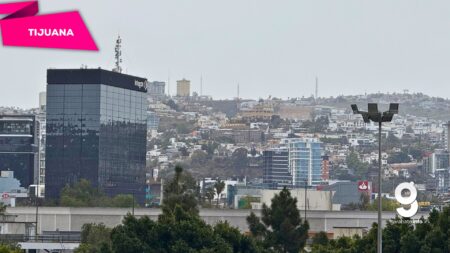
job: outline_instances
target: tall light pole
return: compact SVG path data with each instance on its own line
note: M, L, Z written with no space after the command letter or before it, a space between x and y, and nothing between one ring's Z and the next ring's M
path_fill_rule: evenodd
M393 116L398 113L399 103L391 103L388 111L382 112L378 111L378 105L375 103L368 103L368 112L363 111L359 111L356 104L352 104L351 107L354 114L361 114L365 123L370 123L370 121L377 122L379 131L378 137L379 151L378 157L379 161L378 182L378 220L377 243L377 252L382 253L382 191L382 173L381 150L381 138L382 122L388 122L392 121Z

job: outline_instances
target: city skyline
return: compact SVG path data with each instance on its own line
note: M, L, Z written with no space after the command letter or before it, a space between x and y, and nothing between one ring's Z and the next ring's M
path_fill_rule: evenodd
M405 89L445 98L450 89L446 84L450 81L445 69L449 62L450 51L445 47L450 41L450 37L444 32L450 19L446 14L450 8L450 3L442 2L438 5L428 5L415 1L364 3L349 1L345 5L328 1L289 1L282 5L272 5L268 1L213 3L206 1L196 1L192 3L177 3L154 1L139 1L128 4L129 8L121 8L122 3L118 1L63 1L53 2L42 0L40 4L43 13L74 8L80 10L100 48L100 53L5 47L0 47L0 55L8 61L1 61L2 77L0 85L3 91L0 95L4 105L32 108L38 104L37 94L45 89L45 72L46 68L78 68L83 64L94 69L99 66L105 69L113 69L114 43L119 33L123 39L124 73L146 77L151 81L167 81L170 72L170 94L175 95L176 81L185 78L192 81L191 91L200 91L200 79L203 79L203 93L219 99L236 97L238 83L242 98L275 97L307 97L315 93L315 77L319 77L319 97L325 97L346 94L358 94L382 92L401 92ZM20 78L25 72L27 77L26 81ZM134 29L137 24L145 29ZM12 67L20 64L21 68Z
M450 1L425 2L418 0L377 1L289 0L284 1L258 0L243 1L81 0L0 0L0 23L0 172L0 252L124 252L309 252L313 253L356 252L450 252L450 231L447 219L450 215L450 79L447 68L450 64Z

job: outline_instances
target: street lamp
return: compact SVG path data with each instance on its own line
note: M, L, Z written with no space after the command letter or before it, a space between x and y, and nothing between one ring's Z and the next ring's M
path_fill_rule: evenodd
M354 114L361 114L365 123L370 123L370 121L377 122L379 127L379 152L378 157L379 161L378 182L378 220L377 243L377 252L382 253L382 196L381 198L382 191L381 182L382 174L381 151L381 138L382 122L388 122L392 121L393 116L398 113L399 103L391 103L388 111L382 112L378 112L378 105L375 103L368 103L368 112L363 111L359 111L356 104L352 104L351 107Z

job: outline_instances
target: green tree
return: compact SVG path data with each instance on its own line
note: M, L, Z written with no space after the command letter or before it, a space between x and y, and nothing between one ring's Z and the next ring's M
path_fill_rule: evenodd
M207 153L207 158L211 159L213 156L216 149L217 149L219 145L217 142L213 142L211 141L206 144L203 144L201 149ZM230 141L228 141L220 141L220 143L226 143Z
M214 228L206 223L195 214L189 212L185 212L178 204L173 213L168 213L164 212L157 221L153 221L146 217L138 219L130 215L126 216L122 224L113 229L111 236L113 248L115 252L127 253L142 252L159 252L163 253L176 252L218 252L222 253L243 252L259 252L256 244L251 240L230 227L225 223L219 223Z
M422 159L424 154L424 150L421 148L414 146L408 146L408 148L406 148L402 151L405 152L413 157L413 159L420 160Z
M0 253L20 253L23 251L20 248L20 247L13 245L0 244Z
M393 148L400 148L402 144L400 139L398 138L393 134L389 134L386 139L382 141L382 149L385 150L389 150Z
M408 153L404 152L398 152L391 154L388 158L388 162L389 164L396 163L406 163L411 162L411 158L409 157Z
M248 156L247 158L248 153L247 149L243 148L237 148L232 154L232 160L233 168L234 168L242 173L240 174L246 174L245 172L247 168L248 164Z
M431 211L427 219L422 217L419 223L414 226L410 223L411 219L398 218L388 221L383 230L383 252L388 253L444 253L449 252L450 234L450 206L447 206L440 212L436 210ZM362 237L356 236L353 238L343 237L336 240L330 240L328 244L317 245L313 245L312 253L330 253L334 252L343 253L369 253L376 252L377 232L377 225L375 222L367 234Z
M198 167L203 166L207 163L209 158L207 153L204 153L206 152L201 150L197 150L193 152L191 156L191 165L195 167Z
M124 219L121 224L110 230L102 225L89 224L82 227L82 242L76 253L112 252L116 253L153 252L164 253L179 252L206 253L210 252L229 253L255 253L274 252L264 248L263 244L256 238L241 234L238 229L232 227L226 222L220 222L214 226L208 225L198 215L197 201L192 201L192 193L194 189L189 175L185 174L180 166L176 166L175 174L165 187L165 196L162 213L155 222L147 216L137 218L129 214ZM289 225L295 225L295 219L286 219L290 222L284 222L281 227Z
M369 164L365 163L360 161L358 154L355 152L351 152L347 157L346 159L347 167L352 170L353 170L356 176L360 179L365 178L367 174L369 166Z
M220 180L220 179L214 184L214 188L217 194L218 198L217 197L217 202L216 207L219 207L219 203L221 198L221 194L225 187L225 182Z
M370 204L370 198L369 194L365 193L361 193L360 196L360 200L358 206L360 210L367 210Z
M212 204L212 200L213 200L215 195L215 191L213 187L209 187L205 189L205 196L207 199L209 203L209 206L213 205Z
M86 179L82 179L73 185L67 185L62 189L60 199L60 206L76 207L99 206L105 202L106 197L103 192L92 186L90 182Z
M312 242L313 245L327 245L329 242L329 240L326 232L321 231L321 232L318 233L314 235Z
M177 165L175 168L175 173L174 177L165 184L164 189L164 196L163 203L162 207L164 211L169 212L173 212L178 204L184 211L191 213L198 214L198 201L197 197L198 187L194 179L188 174L184 172L181 166Z
M0 215L3 215L6 211L7 206L5 204L1 203L0 204Z
M318 118L314 121L315 132L325 132L328 127L329 124L329 120L327 116L322 116Z
M394 211L400 206L398 202L397 201L385 198L383 198L382 201L382 210L385 211ZM377 197L371 204L367 206L366 210L373 211L379 210L378 209L378 199Z
M82 226L81 237L81 243L79 247L73 252L78 253L107 253L112 252L111 244L112 244L110 237L111 229L106 227L104 224L85 224Z
M178 105L174 102L175 101L171 99L169 100L165 103L168 107L169 106L172 110L178 111L179 109Z
M283 121L279 115L272 115L271 118L270 123L270 127L273 128L278 128L282 125Z
M193 129L193 126L185 122L180 122L182 123L177 123L176 126L176 130L178 134L186 134L190 133Z
M121 194L114 196L111 200L111 206L113 207L117 207L126 208L134 206L138 206L138 205L135 199L132 195L128 194Z
M302 128L306 128L310 133L320 133L325 132L328 127L329 123L329 120L327 116L321 116L317 118L316 117L314 113L311 114L311 119L313 120L307 120L302 123Z
M134 199L132 195L126 194L119 194L112 198L105 195L102 191L97 188L93 187L89 181L85 179L81 179L80 181L72 185L66 185L61 192L60 201L60 206L75 207L132 207ZM134 206L137 206L136 201Z
M275 195L271 202L271 206L269 207L263 204L262 215L261 219L252 213L247 219L251 233L256 238L261 238L267 248L273 249L278 252L299 252L305 245L308 234L309 224L301 219L300 212L297 207L297 199L292 197L288 189L284 188L280 193Z

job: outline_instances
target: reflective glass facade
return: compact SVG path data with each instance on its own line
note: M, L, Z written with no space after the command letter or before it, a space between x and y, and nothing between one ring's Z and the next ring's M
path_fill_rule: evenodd
M19 115L0 115L0 171L5 171L9 170L14 172L14 177L19 180L22 187L28 187L29 185L34 183L34 175L37 174L37 149L36 126L35 116L31 115L27 115L23 116Z
M288 149L284 148L280 148L274 149L267 150L263 152L264 164L263 163L264 169L264 175L263 182L271 187L275 188L288 187L292 187L292 176L289 170L289 153Z
M307 182L309 186L316 186L322 183L322 177L321 179L322 172L322 158L321 154L322 150L320 142L314 139L289 139L289 165L290 171L293 177L293 184L296 186L302 186Z
M46 197L53 198L58 198L61 190L66 184L74 183L83 178L89 180L93 185L101 188L110 196L122 193L135 194L138 199L144 199L146 141L147 116L146 111L147 107L145 79L130 76L104 70L82 69L78 70L48 70L47 103L46 180Z

